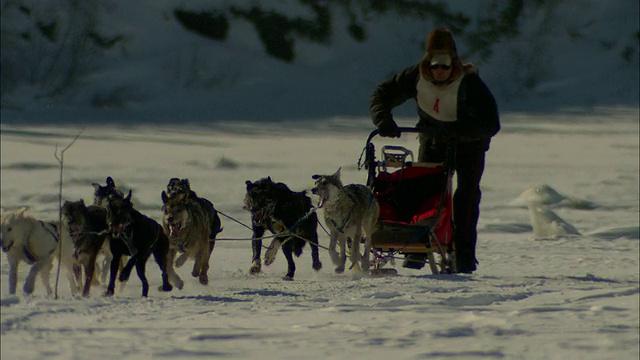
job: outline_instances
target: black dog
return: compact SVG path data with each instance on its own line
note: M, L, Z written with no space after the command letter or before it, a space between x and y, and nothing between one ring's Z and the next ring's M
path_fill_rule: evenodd
M106 184L107 185L103 186L97 183L91 183L94 188L94 205L106 209L108 205L111 198L124 198L124 194L115 184L114 180L109 176L106 179ZM120 238L121 241L124 241L128 248L130 253L135 252L135 248L131 242L131 238Z
M299 257L307 240L311 247L313 261L312 266L316 271L322 269L322 264L319 259L317 228L317 214L311 211L312 206L311 199L303 192L293 192L285 184L272 182L270 176L254 182L246 181L246 193L244 209L251 212L253 233L252 240L253 255L250 273L255 274L261 272L261 259L262 237L266 229L275 235L265 255L265 265L270 265L275 259L278 250L281 246L288 263L288 270L283 280L293 280L296 269L292 254Z
M109 196L107 208L107 222L111 235L110 248L113 255L110 268L110 279L105 296L110 296L114 294L116 276L121 257L126 254L131 256L127 264L120 273L119 281L127 281L134 265L142 284L142 297L148 296L149 285L145 273L147 260L152 253L162 273L162 291L172 291L172 286L169 282L169 278L176 275L172 264L167 262L169 247L169 241L160 224L134 209L131 200L131 191L129 191L128 196L123 198L115 194ZM133 252L121 238L129 239L134 248Z
M124 194L121 190L117 188L113 179L110 176L106 178L106 184L107 185L103 186L97 183L91 183L94 188L94 205L100 206L106 208L108 200L110 195L115 195L119 197L124 198Z
M62 210L62 214L67 223L69 230L75 249L74 256L84 268L85 280L82 296L89 296L91 284L93 283L96 266L96 258L103 247L104 243L108 236L106 214L106 209L93 205L87 207L82 199L74 202L65 201Z

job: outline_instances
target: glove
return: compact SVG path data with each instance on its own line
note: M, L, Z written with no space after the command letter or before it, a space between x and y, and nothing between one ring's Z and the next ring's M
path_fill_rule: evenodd
M400 138L401 133L395 121L391 120L386 120L388 121L381 122L378 126L378 131L380 136L385 137L396 138Z

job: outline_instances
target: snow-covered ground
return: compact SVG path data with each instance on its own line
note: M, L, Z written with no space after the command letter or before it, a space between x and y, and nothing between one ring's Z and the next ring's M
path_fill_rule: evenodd
M319 273L312 270L309 249L297 260L298 268L294 282L281 280L287 266L282 255L259 276L248 275L251 257L250 230L224 217L221 236L211 260L210 285L202 286L189 276L190 263L177 270L186 281L184 289L159 293L160 274L153 260L146 266L151 287L148 299L140 298L140 283L135 275L112 299L101 296L105 288L93 288L90 298L71 297L64 273L60 277L58 300L47 296L39 282L33 295L8 295L8 259L1 255L1 359L207 359L211 358L318 359L446 359L483 358L534 359L637 359L639 355L639 147L638 108L612 110L592 117L561 115L502 114L503 129L495 138L487 157L478 241L479 270L473 275L437 275L398 267L400 276L354 280L347 274L335 275L327 251L320 250L324 267ZM247 225L250 217L242 208L246 181L268 176L297 190L310 189L313 174L333 172L341 166L344 183L365 182L366 174L355 166L372 125L363 118L338 118L310 123L274 124L222 123L206 128L88 126L64 155L63 200L92 199L92 181L104 184L106 176L112 176L120 187L133 190L135 207L159 221L162 191L171 177L188 178L197 194L211 199L221 212ZM28 205L34 215L43 219L57 219L59 172L54 153L69 144L81 128L24 127L3 125L1 133L1 199L4 212ZM391 142L414 148L415 137L406 136ZM28 270L23 264L19 273L19 290ZM320 245L328 245L328 236L320 229ZM561 235L569 227L575 228L580 235ZM414 119L400 119L401 125L412 126Z

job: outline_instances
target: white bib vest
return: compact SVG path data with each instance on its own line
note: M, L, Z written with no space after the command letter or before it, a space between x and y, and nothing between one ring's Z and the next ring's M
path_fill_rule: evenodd
M446 87L440 88L421 77L416 85L417 93L417 101L419 108L433 118L440 121L447 122L452 122L457 120L457 96L459 87L463 77L461 76Z

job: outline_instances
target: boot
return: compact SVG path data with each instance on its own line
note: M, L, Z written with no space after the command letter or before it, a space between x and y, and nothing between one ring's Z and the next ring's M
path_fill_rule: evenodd
M470 256L466 256L463 254L456 254L455 262L456 268L455 266L456 271L454 272L459 273L470 274L477 270L478 261L474 258Z

